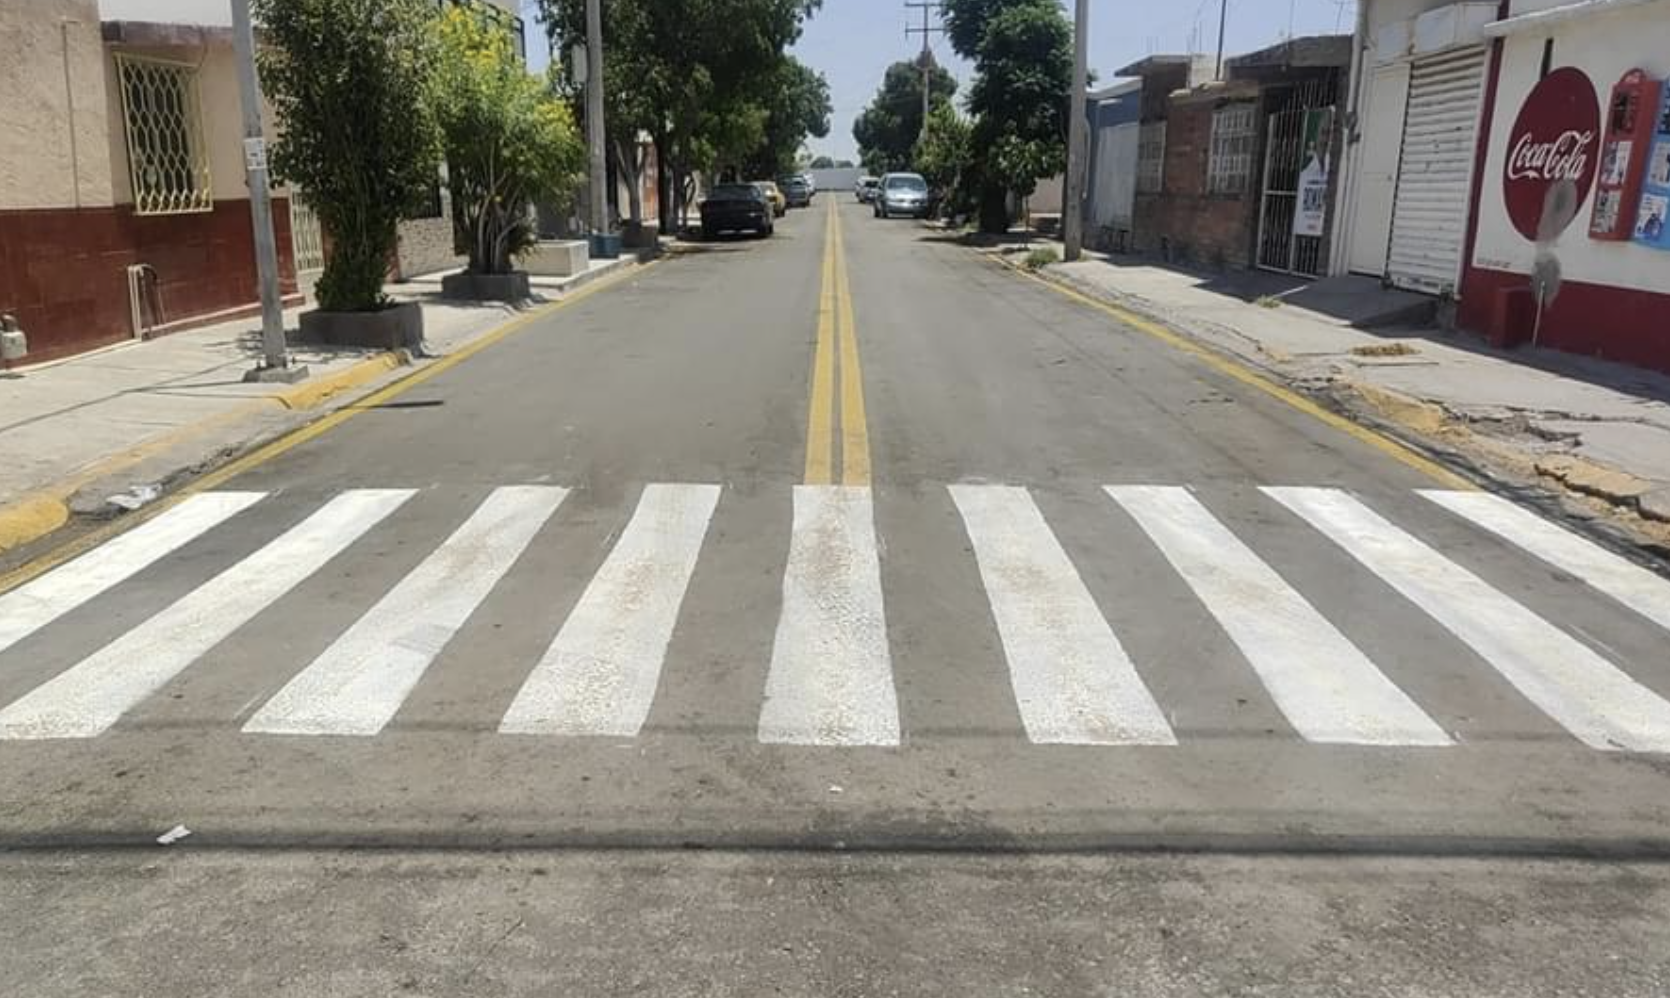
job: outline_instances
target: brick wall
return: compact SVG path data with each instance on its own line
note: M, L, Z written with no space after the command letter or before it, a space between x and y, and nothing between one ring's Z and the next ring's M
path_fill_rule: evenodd
M1173 97L1168 105L1163 190L1158 194L1137 193L1134 214L1134 241L1138 251L1154 254L1169 261L1212 268L1247 267L1252 264L1257 221L1257 199L1252 187L1238 195L1206 194L1212 115L1220 100Z
M158 326L248 306L258 301L249 201L225 199L208 212L161 216L137 216L131 206L0 211L0 311L14 312L29 338L31 364L131 338L131 326L126 267L143 262L155 269L155 284L147 289L145 316L149 325ZM287 199L274 198L273 211L283 293L297 292Z

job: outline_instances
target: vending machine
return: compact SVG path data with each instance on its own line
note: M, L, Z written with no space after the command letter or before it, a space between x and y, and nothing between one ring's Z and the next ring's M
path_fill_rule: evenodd
M1633 235L1635 242L1660 249L1670 250L1670 87L1663 87L1652 120L1652 127L1645 168L1642 172L1640 197L1635 216Z
M1639 69L1632 69L1619 79L1612 90L1603 121L1601 156L1589 229L1590 239L1624 241L1631 239L1635 231L1636 211L1641 194L1642 164L1652 137L1661 94L1660 83Z

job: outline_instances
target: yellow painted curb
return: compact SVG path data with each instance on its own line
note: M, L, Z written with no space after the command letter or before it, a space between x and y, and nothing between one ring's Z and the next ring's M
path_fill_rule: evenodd
M10 591L45 572L158 515L193 494L218 487L226 481L328 432L342 423L433 378L546 317L655 266L659 259L630 266L578 288L556 301L534 308L505 322L441 358L365 395L355 404L339 408L258 447L143 508L90 531L9 572L0 575L0 594ZM62 519L28 539L35 539L63 525ZM59 499L58 504L67 520L68 510ZM258 402L263 405L273 396L263 396Z
M53 494L39 494L0 508L0 553L30 542L63 526L68 521L69 511L61 496Z
M1062 282L1034 274L996 254L990 254L1000 266L1071 299L1112 316L1132 328L1196 358L1217 372L1262 392L1452 489L1474 491L1478 485L1401 442L1329 410L1295 391L1277 383L1224 353L1134 312L1079 291Z
M411 364L410 354L403 349L381 353L361 361L341 371L278 391L269 397L285 408L293 411L315 408L334 396L366 384L397 368Z

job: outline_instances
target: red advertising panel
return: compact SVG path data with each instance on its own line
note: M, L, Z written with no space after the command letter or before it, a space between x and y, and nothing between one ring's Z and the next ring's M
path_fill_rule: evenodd
M1510 132L1503 178L1504 202L1513 226L1529 241L1551 241L1568 225L1587 196L1595 178L1599 156L1600 114L1595 90L1587 75L1574 67L1562 67L1542 78L1526 97Z

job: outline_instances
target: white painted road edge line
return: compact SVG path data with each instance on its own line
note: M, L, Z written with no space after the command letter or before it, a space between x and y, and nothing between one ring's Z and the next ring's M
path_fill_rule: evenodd
M638 735L649 715L677 618L722 489L714 484L652 484L645 487L634 515L550 646L519 691L498 728L504 733L630 737Z
M265 497L265 492L210 492L194 495L161 515L0 597L0 652L59 617L127 579Z
M1372 745L1441 746L1453 744L1447 734L1320 613L1182 487L1106 486L1104 490L1136 520L1245 656L1289 722L1302 737L1311 742Z
M1386 520L1349 495L1334 489L1265 487L1263 491L1307 521L1478 653L1532 702L1586 745L1603 750L1670 752L1670 704L1586 646Z
M1026 736L1034 743L1098 745L1176 745L1176 736L1068 557L1025 488L1007 486L951 485L949 491L964 520L1001 640Z
M259 613L334 557L411 497L414 490L354 490L340 494L296 526L63 673L0 711L0 739L86 738L96 736Z
M375 735L388 724L427 669L505 574L568 494L564 488L541 486L512 486L495 489L461 526L299 674L267 701L242 728L247 733L306 735Z
M897 746L900 742L899 716L887 635L871 494L869 487L796 485L793 494L793 524L783 586L783 603L775 637L758 732L760 742L808 745Z

